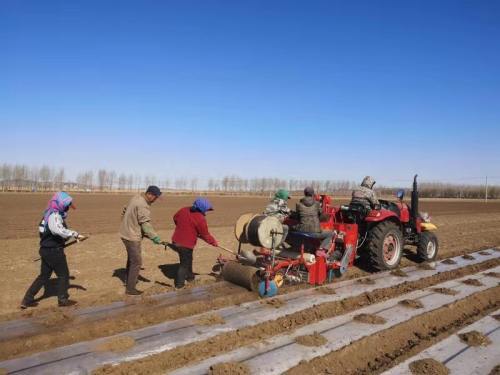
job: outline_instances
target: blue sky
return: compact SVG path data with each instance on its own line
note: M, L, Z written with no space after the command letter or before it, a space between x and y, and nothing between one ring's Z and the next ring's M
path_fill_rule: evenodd
M397 184L410 179L415 172L425 180L479 183L484 175L500 177L500 1L70 1L30 1L4 0L0 2L0 162L63 166L69 175L86 169L107 168L129 173L154 174L160 177L219 177L229 174L291 178L341 179L358 180L366 174L373 174L381 184Z

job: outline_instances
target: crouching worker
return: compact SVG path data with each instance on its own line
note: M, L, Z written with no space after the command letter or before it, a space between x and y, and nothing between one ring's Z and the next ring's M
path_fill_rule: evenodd
M180 265L175 278L175 288L179 289L185 287L185 281L194 281L195 277L192 267L193 257L193 250L197 242L198 237L202 239L209 244L216 247L218 246L218 242L209 232L207 222L205 216L207 212L214 210L208 199L204 198L197 198L191 207L186 207L182 208L174 215L173 219L176 226L172 239L172 243L171 248L179 254Z
M136 286L142 264L141 243L143 237L147 237L154 243L159 245L163 242L152 226L151 221L150 207L161 195L160 189L156 186L149 186L146 191L133 197L124 209L119 233L124 244L127 253L126 274L126 294L131 295L140 295L142 292L136 289Z
M304 196L296 205L296 214L300 223L293 227L295 231L308 233L313 238L322 240L320 247L320 250L325 251L329 250L330 245L333 235L332 231L322 231L320 224L320 217L322 213L322 210L319 202L314 199L314 190L311 186L304 189Z
M34 281L26 292L21 304L21 308L31 307L36 306L35 297L42 287L46 285L54 271L58 278L57 289L58 305L62 307L76 304L76 302L69 299L68 289L69 285L69 269L64 251L65 241L71 238L82 239L85 237L79 235L78 232L68 229L65 221L70 207L74 209L76 208L71 197L65 192L57 192L49 202L39 226L40 242L41 269L40 274Z
M282 247L285 241L288 234L289 228L287 224L283 224L284 220L290 215L291 211L287 204L287 202L290 198L288 190L283 189L279 189L276 193L274 197L269 203L266 207L264 214L267 216L273 216L277 218L282 224L283 232L282 239L279 245Z

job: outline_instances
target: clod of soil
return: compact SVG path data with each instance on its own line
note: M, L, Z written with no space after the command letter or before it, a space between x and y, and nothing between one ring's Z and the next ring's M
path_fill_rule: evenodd
M492 254L486 251L480 251L479 254L485 256L490 255Z
M495 366L489 374L490 375L500 375L500 365L496 365L498 366Z
M279 308L287 304L283 300L276 298L272 298L270 299L264 299L261 303L275 308Z
M250 371L248 367L244 364L235 362L229 362L225 363L221 363L211 366L208 372L209 375L250 375Z
M493 277L497 278L500 278L500 273L496 272L489 272L484 274L487 276Z
M424 270L434 270L435 268L428 263L424 262L425 263L419 263L417 267Z
M409 367L412 374L417 375L446 375L451 373L448 368L440 362L437 361L431 358L419 360L410 363Z
M390 274L394 276L403 277L408 277L408 274L400 269L397 269L390 272Z
M479 280L475 279L465 279L467 280L463 280L462 283L468 285L479 287L479 286L483 286L485 284L482 284Z
M431 290L437 293L448 295L457 295L459 292L455 290L447 288L432 288Z
M452 259L446 259L444 260L440 263L447 264L451 265L456 264L456 263L457 262Z
M325 337L320 334L316 332L312 333L314 334L309 335L305 335L296 337L294 341L303 346L314 347L321 346L327 343L328 341Z
M461 341L470 346L486 346L491 344L491 340L488 337L477 331L472 331L464 333L458 335Z
M462 257L463 259L468 260L473 260L475 259L472 255L466 254L465 253Z
M493 318L500 321L500 314L495 314L497 315L492 315Z
M383 324L387 321L385 319L379 316L371 314L366 314L365 313L354 316L353 320L364 323L373 324Z
M333 288L329 288L329 287L324 286L316 289L317 292L319 293L331 295L332 294L336 294L335 290Z
M103 351L120 352L125 351L131 348L135 345L135 339L129 336L119 336L121 337L114 338L106 341L100 344L96 347L96 351Z
M417 300L406 299L404 300L398 302L398 303L403 306L408 308L419 309L424 307L421 301Z
M369 278L361 278L363 279L359 279L356 281L360 284L367 285L374 285L376 282L373 280Z
M219 324L223 324L226 322L225 321L220 315L216 314L211 314L203 316L196 320L196 324L207 326L215 325Z

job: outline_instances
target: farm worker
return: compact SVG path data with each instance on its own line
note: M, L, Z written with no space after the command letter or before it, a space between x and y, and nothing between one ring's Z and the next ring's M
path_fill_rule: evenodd
M331 240L333 235L331 231L322 231L320 224L320 217L322 213L320 203L314 197L314 190L311 186L304 189L304 196L296 205L296 212L299 222L294 228L294 231L305 232L311 235L315 238L322 240L320 247L323 250L329 250Z
M288 208L287 202L290 198L288 190L284 189L279 189L275 194L274 198L272 199L266 207L264 213L267 216L273 216L277 218L282 224L283 230L283 234L282 239L280 245L284 243L288 234L289 229L288 225L283 224L284 220L289 216L291 212L289 206Z
M127 252L126 275L126 294L131 295L140 295L142 292L136 289L136 286L142 262L141 249L141 242L143 237L147 237L155 244L162 244L162 240L152 226L151 221L150 207L162 194L160 190L157 186L152 185L147 188L146 192L137 195L133 197L124 209L119 233Z
M58 301L58 305L62 307L74 305L76 302L69 299L68 289L69 285L69 271L64 249L66 240L73 238L80 240L84 238L78 232L68 229L65 220L67 218L69 207L76 209L72 197L65 192L56 192L49 202L39 226L40 243L41 269L40 274L34 281L26 292L21 304L21 308L32 307L38 305L35 301L35 296L43 286L47 284L53 271L57 275L58 279L57 289Z
M373 188L376 182L371 176L366 176L363 180L360 186L353 190L351 203L358 203L363 205L369 210L375 207L375 205L380 205L375 192Z
M197 198L193 203L191 207L185 207L180 209L173 217L174 222L176 226L172 239L172 243L171 247L179 254L180 265L175 278L175 288L179 289L184 287L186 279L189 282L194 281L195 277L192 269L193 251L199 237L209 244L216 247L218 246L217 240L209 233L208 226L205 215L208 211L212 211L213 207L209 200L205 198Z

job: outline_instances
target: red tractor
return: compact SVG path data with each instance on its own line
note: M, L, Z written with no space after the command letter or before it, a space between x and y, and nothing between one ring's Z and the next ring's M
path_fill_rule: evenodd
M228 261L220 256L218 267L222 266L222 278L256 291L263 296L273 296L284 282L307 282L313 285L319 285L332 280L334 276L341 276L355 261L359 249L362 255L367 255L375 267L380 270L396 268L399 264L405 244L416 245L418 255L426 261L435 259L438 249L438 241L432 230L437 228L429 222L427 215L421 215L418 211L418 193L415 175L410 206L403 202L404 191L398 192L398 202L381 200L379 206L367 208L365 205L352 203L338 208L331 205L331 197L324 195L317 197L322 207L322 229L333 233L329 248L324 251L318 247L320 242L315 234L290 231L286 239L289 248L277 248L283 235L281 224L276 218L250 214L242 215L235 226L235 233L239 243L237 261ZM251 249L243 249L241 244L248 244L258 247ZM291 217L285 223L292 227L295 223Z
M362 205L352 203L346 206L341 206L339 210L329 207L328 204L323 204L323 211L334 213L329 220L358 224L358 239L357 248L361 250L361 254L369 257L373 266L380 270L397 268L403 252L404 245L416 245L417 254L423 261L431 261L436 258L438 250L438 241L436 236L433 232L437 227L431 223L428 215L419 213L419 198L417 182L417 174L414 178L410 205L404 202L404 190L397 191L398 202L379 200L380 206L369 209ZM325 225L326 229L330 225Z

